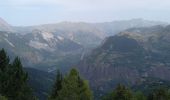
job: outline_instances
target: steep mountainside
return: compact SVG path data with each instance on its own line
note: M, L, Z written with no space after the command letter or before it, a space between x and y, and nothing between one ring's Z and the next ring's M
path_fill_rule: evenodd
M120 83L124 83L124 84L132 86L137 84L141 84L146 81L146 78L154 78L161 79L166 81L170 81L169 77L170 73L170 62L169 64L170 58L170 40L169 42L170 34L169 26L164 27L162 26L153 26L155 27L145 28L137 28L129 29L117 35L106 38L100 46L92 51L90 55L85 58L80 62L78 66L80 66L79 69L84 77L85 77L90 80L91 84L92 87L96 89L101 91L105 91L110 89L116 85L114 84Z
M12 26L6 22L6 21L1 18L0 19L0 31L13 31Z
M42 69L45 68L47 71L47 68L52 66L53 67L57 65L57 63L61 62L64 59L67 63L67 60L66 59L71 56L73 57L70 61L68 60L70 63L76 59L77 55L81 54L82 50L82 46L78 44L71 40L67 39L64 38L58 35L54 35L53 33L44 32L40 31L35 31L29 34L23 35L17 33L5 32L1 31L0 34L0 48L4 48L8 51L11 56L12 57L18 55L16 56L20 56L24 64L24 66L29 67L34 67Z

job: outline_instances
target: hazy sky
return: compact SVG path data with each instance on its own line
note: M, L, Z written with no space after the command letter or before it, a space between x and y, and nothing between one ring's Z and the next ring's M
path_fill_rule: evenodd
M8 22L13 25L30 25L48 23L54 23L64 21L71 21L75 22L79 21L90 22L101 22L117 20L125 19L140 18L151 20L167 21L170 22L170 0L0 0L0 16Z

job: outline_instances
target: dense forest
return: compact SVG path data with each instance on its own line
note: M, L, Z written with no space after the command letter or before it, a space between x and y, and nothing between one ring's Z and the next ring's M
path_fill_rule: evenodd
M38 98L33 94L32 89L29 85L28 82L29 76L26 71L23 70L23 67L19 57L15 57L14 61L10 61L9 57L4 49L3 49L1 50L0 51L0 100L38 100ZM82 79L79 73L76 69L71 69L69 73L65 75L63 75L58 69L56 76L55 82L52 89L50 93L49 92L48 100L93 100L97 97L94 97L93 91L91 90L87 80ZM158 86L153 89L149 92L147 94L137 90L133 91L133 90L123 85L119 84L118 84L116 88L113 89L113 91L101 97L100 100L170 100L170 90L167 88L162 86Z

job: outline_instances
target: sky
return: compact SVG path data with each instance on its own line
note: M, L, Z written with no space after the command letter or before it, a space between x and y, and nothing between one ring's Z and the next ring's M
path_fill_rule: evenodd
M136 18L142 18L148 20L152 20L170 22L170 0L0 0L0 17L7 21L10 24L16 26L26 26L44 24L52 23L56 23L64 21L79 22L93 22L91 23L100 22L107 22L117 20L126 20Z

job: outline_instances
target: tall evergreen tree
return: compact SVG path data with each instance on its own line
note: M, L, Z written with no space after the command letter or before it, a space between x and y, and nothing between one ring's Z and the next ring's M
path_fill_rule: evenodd
M76 69L72 69L69 74L70 75L66 75L63 80L61 85L62 85L61 91L60 89L58 92L58 96L53 100L92 100L93 98L91 90L90 90L87 82L80 78L79 74Z
M141 92L140 91L136 91L138 92L134 93L134 100L147 100L146 96Z
M27 81L28 77L27 72L26 74L24 70L23 72L22 65L19 58L17 57L16 57L9 69L8 74L10 75L8 87L9 87L8 91L7 95L8 93L8 97L13 98L15 98L17 100L28 100L29 96L28 98L28 92L29 90L31 94L31 91L29 87L27 85Z
M50 99L54 99L58 97L58 93L62 88L62 84L63 78L61 73L58 69L57 72L55 83L52 90L50 97Z
M134 100L133 94L132 94L131 90L127 88L123 85L119 84L113 92L109 94L104 97L103 96L103 100Z
M114 94L113 100L131 100L133 97L132 93L129 89L124 86L119 84L116 88Z
M80 100L93 100L93 97L92 92L89 87L88 82L86 80L82 80L80 79L82 81L82 85L78 88L80 88L80 93L79 91L80 95Z
M1 49L0 52L0 72L4 71L5 69L5 67L6 69L9 64L9 58L6 53L4 49Z
M11 65L9 62L10 62L9 58L6 53L4 49L3 48L0 52L0 64L1 62L0 67L0 94L1 94L6 97L10 100L34 100L35 98L32 93L31 89L28 85L27 83L28 79L28 75L27 74L23 69L23 67L19 58L17 56Z
M150 95L149 93L148 100L170 100L168 89L162 88L157 88L159 89L154 89L154 90Z
M1 50L0 51L0 92L2 95L6 95L6 92L8 88L7 85L9 77L8 73L7 75L8 68L10 64L9 63L9 58L6 53L4 49L3 49Z

